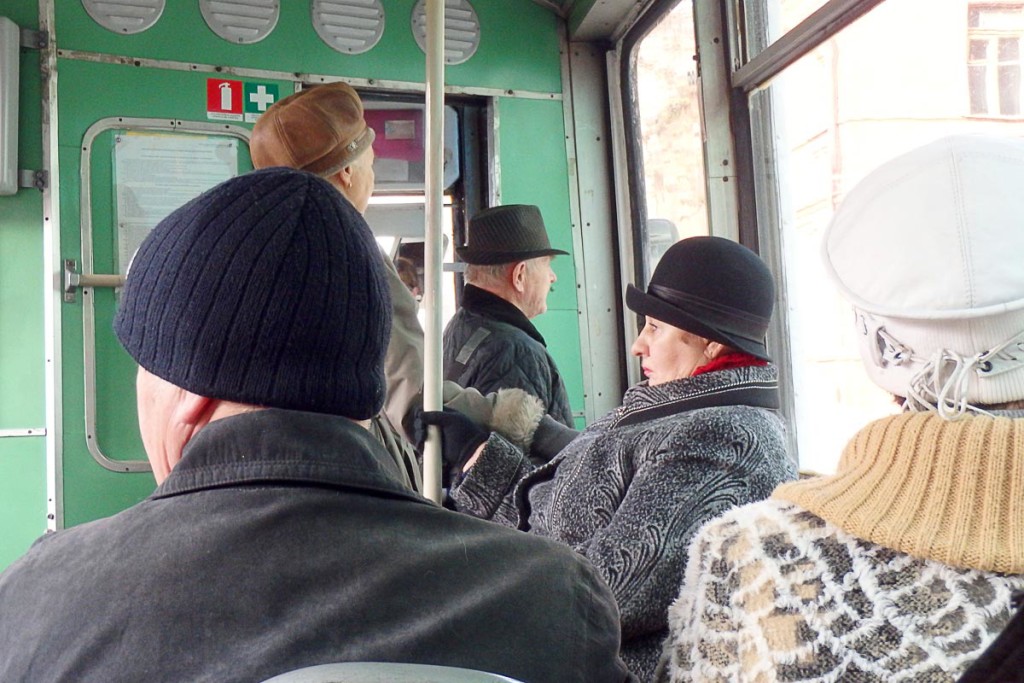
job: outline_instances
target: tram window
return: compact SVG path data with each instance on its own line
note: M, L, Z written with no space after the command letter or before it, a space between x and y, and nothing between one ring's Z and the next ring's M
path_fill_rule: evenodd
M786 271L784 300L788 306L800 468L821 472L833 472L844 443L866 422L897 410L892 398L869 381L861 363L849 304L840 298L821 265L820 246L824 230L846 193L871 169L894 156L947 134L982 133L1024 136L1024 120L1009 118L996 110L981 116L971 84L978 53L973 46L984 18L998 3L961 0L887 0L788 68L765 89L753 94L753 110L771 113L775 164L765 182L774 184L779 197L782 253ZM1021 2L1004 3L1007 11L1021 12ZM1003 82L994 75L985 82L994 88ZM919 30L923 16L928 18L928 30ZM993 38L989 49L998 49L998 38ZM1000 94L986 101L996 103L1004 95ZM1019 99L1019 83L1011 92Z
M706 187L697 67L693 10L691 2L680 2L638 44L636 69L637 109L640 121L647 223L645 253L648 274L652 272L664 251L673 243L686 237L708 234Z
M239 140L217 135L194 135L175 132L150 132L126 130L115 130L113 139L114 223L117 229L115 263L120 275L125 276L132 257L146 235L169 213L215 185L239 174Z

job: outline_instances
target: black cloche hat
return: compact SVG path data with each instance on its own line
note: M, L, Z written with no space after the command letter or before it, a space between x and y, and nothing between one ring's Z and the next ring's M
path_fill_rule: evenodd
M765 339L774 304L774 280L767 266L754 252L733 241L717 237L692 237L671 246L658 263L646 293L632 285L627 285L626 298L628 308L689 332L726 345L768 361Z
M532 205L505 205L482 210L470 220L467 245L458 247L456 251L461 260L469 264L480 265L492 265L517 262L550 255L568 255L567 251L552 249L539 208Z

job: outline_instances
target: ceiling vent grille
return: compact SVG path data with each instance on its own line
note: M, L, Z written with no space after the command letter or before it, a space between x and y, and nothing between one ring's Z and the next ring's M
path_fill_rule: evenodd
M468 0L445 0L445 27L444 31L445 47L445 63L449 65L461 64L471 58L478 48L480 39L480 25L475 11ZM425 0L418 0L412 12L412 29L417 43L422 51L426 52L426 27Z
M83 5L90 17L103 27L118 34L132 34L144 31L154 25L160 17L165 7L165 0L83 0Z
M200 8L204 19L214 33L225 40L237 44L250 44L258 42L268 36L276 26L280 13L279 0L200 0Z
M311 15L316 32L329 47L343 54L360 54L368 51L376 45L383 34L385 23L385 12L380 0L311 0Z

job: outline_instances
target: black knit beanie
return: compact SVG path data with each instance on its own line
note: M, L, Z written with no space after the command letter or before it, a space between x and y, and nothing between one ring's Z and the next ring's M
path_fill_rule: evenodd
M147 371L197 395L249 404L340 415L355 419L368 419L381 409L385 395L383 361L390 335L391 305L381 252L362 216L331 184L309 173L272 167L227 180L173 212L147 236L132 262L113 329L128 353Z

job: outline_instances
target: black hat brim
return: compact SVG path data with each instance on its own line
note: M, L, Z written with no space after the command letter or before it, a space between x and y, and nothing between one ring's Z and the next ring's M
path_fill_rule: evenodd
M766 361L771 361L764 341L751 340L710 327L683 309L650 295L629 283L626 290L626 302L628 307L637 313L651 317L701 337L721 343Z
M570 255L566 251L555 249L545 249L521 252L492 252L475 250L466 246L456 247L456 253L463 262L473 265L494 265L524 261L545 256L564 255Z

